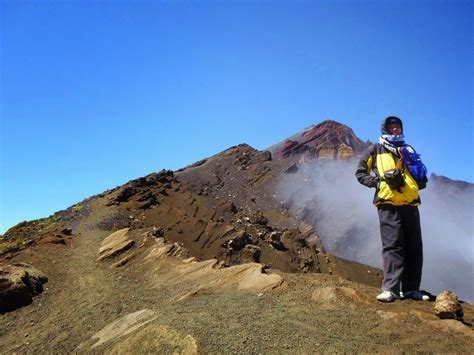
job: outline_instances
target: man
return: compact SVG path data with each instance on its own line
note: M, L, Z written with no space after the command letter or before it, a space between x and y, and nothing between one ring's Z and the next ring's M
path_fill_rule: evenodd
M421 281L423 260L422 241L418 206L421 202L419 196L419 184L423 189L427 180L417 182L413 177L402 160L402 149L408 147L404 142L403 129L403 124L400 118L394 116L390 116L383 120L381 128L382 134L378 143L374 144L365 152L360 161L355 174L360 183L371 188L375 188L374 204L378 210L382 243L382 252L384 272L384 277L381 288L382 292L377 296L377 300L384 302L391 302L400 297L418 300L429 300L428 296L421 293L419 289Z

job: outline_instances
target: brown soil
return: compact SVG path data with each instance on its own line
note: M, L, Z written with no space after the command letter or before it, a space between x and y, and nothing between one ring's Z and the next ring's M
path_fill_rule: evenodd
M27 262L48 276L45 292L35 297L32 304L0 316L0 352L11 353L73 352L123 353L133 349L138 352L237 352L241 353L272 352L358 351L369 352L412 351L467 352L472 349L474 312L472 305L463 304L466 324L452 320L439 320L434 314L432 302L398 301L392 304L383 304L376 301L381 274L379 270L325 253L315 230L291 214L274 191L280 177L294 170L294 160L271 160L268 153L257 151L247 145L240 145L174 173L169 171L151 174L87 199L46 219L20 224L0 238L0 263ZM102 243L111 233L124 228L130 229L114 243ZM270 275L261 275L262 268Z
M160 345L162 350L185 349L176 345L177 338L186 343L187 349L195 342L198 352L237 352L241 353L279 351L287 352L346 351L380 352L404 351L469 352L473 347L473 333L470 326L440 320L434 315L432 302L398 301L392 304L382 304L375 301L376 288L325 274L309 273L290 274L270 269L283 277L285 284L270 291L239 291L234 287L210 288L178 302L178 297L184 293L183 282L159 283L164 274L157 273L148 263L148 273L142 262L149 248L135 250L138 256L123 267L110 269L112 262L96 262L101 241L111 233L90 227L108 216L97 211L82 220L73 232L75 236L66 246L55 244L38 245L14 257L12 261L28 261L49 276L47 290L30 305L0 316L0 351L10 353L71 352L109 324L123 316L145 309L153 310L157 315L153 322L118 339L113 338L93 350L99 352L131 348L139 352L141 343L144 350L159 346L142 341L146 334L173 334L175 348L167 348ZM471 324L474 320L473 306L464 305L465 321ZM132 345L125 343L123 339L130 341Z

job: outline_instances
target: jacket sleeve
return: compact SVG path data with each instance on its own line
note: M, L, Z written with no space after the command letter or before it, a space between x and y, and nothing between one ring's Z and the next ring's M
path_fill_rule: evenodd
M355 175L357 179L361 184L366 186L370 188L376 188L380 180L379 177L371 175L370 173L373 167L374 163L373 159L375 158L373 153L375 149L375 145L372 145L364 152L360 160L356 170Z

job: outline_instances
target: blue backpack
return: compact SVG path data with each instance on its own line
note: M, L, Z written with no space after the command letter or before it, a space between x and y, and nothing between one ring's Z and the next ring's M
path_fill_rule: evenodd
M420 189L425 188L428 180L427 175L428 172L426 167L421 160L420 155L414 149L414 148L408 145L406 145L399 148L399 153L400 151L402 161L408 169L413 178L415 179Z

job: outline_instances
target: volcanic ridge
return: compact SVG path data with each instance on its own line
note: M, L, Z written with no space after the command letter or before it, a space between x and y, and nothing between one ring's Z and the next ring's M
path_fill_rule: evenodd
M177 171L164 170L136 179L87 199L47 218L21 223L7 231L0 239L0 352L105 352L115 353L157 351L195 353L220 352L331 351L465 351L472 348L473 333L470 324L474 317L472 306L464 303L464 320L440 320L433 314L431 302L402 301L386 306L375 301L382 274L378 269L327 253L317 231L301 215L293 213L277 187L285 177L295 173L303 164L320 159L356 159L370 143L361 141L350 128L337 122L328 120L311 127L264 151L259 151L246 144L238 145Z

